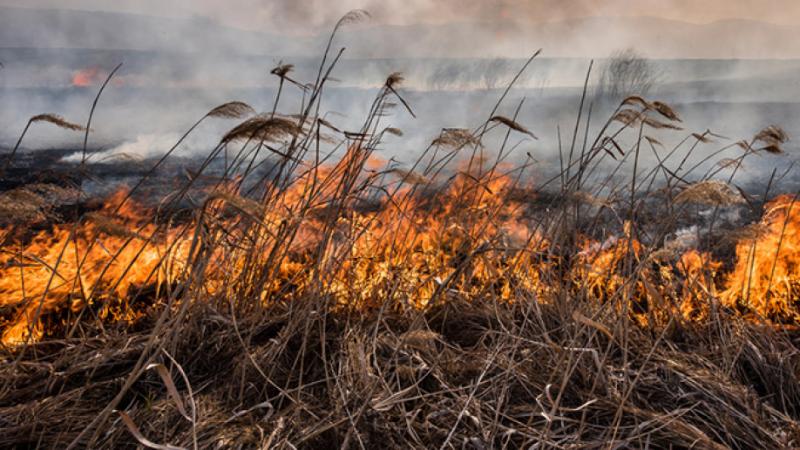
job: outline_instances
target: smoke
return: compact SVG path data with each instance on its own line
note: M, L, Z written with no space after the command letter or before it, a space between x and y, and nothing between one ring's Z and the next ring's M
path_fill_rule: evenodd
M107 150L91 153L88 158L90 162L103 162L133 160L142 160L150 158L155 158L165 153L179 140L180 136L178 133L169 133L165 134L141 134L135 137L134 140L122 143ZM63 158L64 162L80 162L83 156L81 152L76 152ZM191 153L192 144L185 144L175 152L176 156L185 156Z
M783 11L779 18L768 6L746 11L753 1L611 1L567 0L499 1L347 0L337 3L320 0L233 0L229 2L152 0L107 2L75 0L69 6L77 10L110 10L114 13L3 8L0 17L0 41L8 48L0 49L0 96L0 147L13 145L29 116L50 111L84 124L100 84L119 61L125 64L101 98L92 125L89 147L100 150L93 158L151 158L170 148L181 134L210 109L229 100L243 100L259 111L271 111L278 79L268 73L280 61L296 65L292 77L303 83L315 80L320 55L332 25L347 9L366 8L373 17L368 23L343 28L333 48L347 48L322 99L321 112L343 130L358 130L376 91L390 72L404 72L403 93L418 115L415 120L399 108L384 121L405 131L404 138L390 138L382 152L385 159L414 160L443 127L478 127L504 88L534 49L543 48L545 57L537 60L519 80L498 112L511 117L518 102L525 100L518 120L542 138L538 143L522 142L517 153L531 152L542 164L557 163L557 129L573 129L588 61L631 46L648 58L670 58L653 62L661 76L651 95L675 105L684 117L686 133L711 129L736 139L746 138L771 122L789 126L790 134L799 135L785 120L800 114L800 89L795 81L800 62L765 59L800 55L793 17L800 17L800 4L786 1L771 2ZM22 144L28 148L52 147L81 148L81 136L37 126ZM210 121L179 150L180 155L204 154L233 123ZM297 114L303 93L289 85L282 95L278 111ZM744 174L756 180L768 166L784 160L763 158L747 162ZM63 8L63 3L50 0L5 1L1 4L37 8ZM698 24L731 18L766 20L784 23L728 22ZM589 131L596 131L604 111L596 107ZM135 15L158 10L163 17ZM655 156L643 155L647 163L655 163ZM759 57L759 61L738 60L744 57ZM657 136L669 145L670 137Z
M378 23L400 25L423 23L478 22L489 24L511 21L533 23L598 16L648 16L695 23L702 23L732 19L744 19L791 25L800 25L800 4L793 0L637 0L496 0L344 0L333 2L322 0L231 0L224 2L212 0L118 0L112 3L104 0L72 0L67 4L58 0L3 0L0 5L11 5L32 8L64 8L99 11L115 11L150 15L155 11L167 17L184 17L197 16L214 17L228 25L253 30L281 28L286 32L301 27L306 30L329 26L348 10L359 8L369 10Z
M62 2L50 0L0 0L1 5L20 5L26 8L4 8L0 17L0 41L6 47L66 48L150 51L201 55L268 55L276 57L312 56L320 51L334 22L352 8L365 8L372 16L368 23L342 30L339 44L347 47L346 57L374 58L471 57L526 57L540 47L548 57L603 57L618 49L634 46L642 53L653 58L800 58L800 43L795 38L800 29L800 13L800 3L789 0L773 0L755 5L755 0L736 0L693 2L686 0L611 0L600 2L589 0L504 0L497 1L363 0L326 1L322 0L233 0L229 2L173 0L160 2L127 0L111 3L92 0L73 0L65 10ZM159 11L160 16L152 16L152 11Z

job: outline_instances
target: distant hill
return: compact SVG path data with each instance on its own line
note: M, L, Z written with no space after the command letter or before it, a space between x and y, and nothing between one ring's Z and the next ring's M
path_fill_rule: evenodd
M541 47L547 56L590 57L604 56L617 49L635 47L651 58L715 58L722 59L755 58L763 59L800 58L800 28L745 20L728 20L705 24L696 24L650 17L605 18L596 17L535 24L523 24L511 21L499 24L453 23L438 25L423 24L403 26L363 25L343 29L338 44L347 47L346 57L374 58L487 57L496 56L521 57ZM232 53L250 55L317 56L329 31L307 37L289 36L265 31L248 31L225 26L207 17L165 18L133 14L50 9L32 9L0 7L0 47L108 49L177 52Z

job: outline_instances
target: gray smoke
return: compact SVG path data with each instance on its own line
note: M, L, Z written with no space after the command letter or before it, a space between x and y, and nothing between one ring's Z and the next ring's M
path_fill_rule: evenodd
M125 63L100 101L89 143L103 151L95 157L104 159L120 153L149 157L158 154L208 110L228 100L244 100L263 112L271 109L278 82L268 71L281 62L295 64L294 78L302 82L313 81L330 25L348 9L365 7L373 14L370 22L344 27L334 46L347 48L323 100L322 111L342 129L357 129L378 87L390 72L404 72L403 92L417 114L417 120L398 108L385 124L403 129L405 136L387 141L382 156L411 161L443 127L475 127L481 124L506 85L533 51L543 47L543 54L519 80L499 112L510 117L520 101L525 100L518 119L542 139L521 142L517 153L530 152L544 165L557 165L558 126L565 141L574 127L582 85L591 59L596 59L595 75L607 55L630 46L651 60L660 81L650 89L650 96L670 103L683 115L683 133L652 133L667 147L691 133L711 129L734 140L748 137L772 122L785 126L792 135L800 134L798 125L786 122L800 113L800 88L794 80L800 63L786 58L800 56L799 24L791 22L800 8L796 2L782 1L755 9L756 16L745 15L752 1L698 2L678 1L613 1L607 2L554 0L485 2L425 1L230 1L85 1L7 0L0 4L27 8L0 7L0 97L0 148L14 144L28 117L45 112L58 113L73 121L84 122L100 83L116 63ZM82 135L37 125L22 146L32 149L57 146L77 149L82 143ZM179 151L184 155L208 151L233 123L215 120L204 125ZM793 159L791 154L774 158L754 158L746 163L744 175L758 180L764 172ZM294 114L303 94L289 85L278 109ZM596 102L589 130L596 133L610 107ZM698 150L709 152L727 143L721 141ZM642 157L652 165L656 158L648 153ZM141 14L158 10L162 18ZM733 149L718 157L736 156Z

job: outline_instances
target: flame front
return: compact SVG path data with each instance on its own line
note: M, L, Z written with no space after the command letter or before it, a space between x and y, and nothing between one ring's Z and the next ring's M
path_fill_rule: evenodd
M136 206L132 204L117 212L116 223L104 217L126 195L126 191L120 191L107 199L105 208L80 224L56 225L50 230L37 233L23 246L7 246L0 255L0 307L17 309L13 318L4 328L2 339L5 343L23 342L27 336L40 337L43 332L41 319L51 312L67 308L78 315L84 306L98 304L97 314L100 319L133 320L137 316L127 304L134 286L170 281L186 258L187 242L174 242L167 236L157 240L156 226L143 221Z
M106 199L106 207L76 223L59 225L23 238L13 237L9 228L0 261L0 308L6 312L2 335L5 345L43 337L50 327L63 327L76 323L73 319L94 317L102 321L135 321L148 305L167 302L181 283L192 286L179 295L210 299L256 298L262 303L299 299L310 292L329 297L336 304L359 308L383 306L418 308L453 296L509 302L525 300L550 302L562 295L580 295L588 301L617 302L645 323L660 322L673 311L690 320L702 320L710 303L718 299L724 304L771 318L798 320L798 271L800 210L789 197L780 197L768 205L762 224L765 233L737 244L735 267L729 274L719 274L721 263L692 248L671 264L652 260L652 251L634 238L628 223L622 236L601 243L586 239L580 254L566 257L556 241L547 237L528 206L535 194L498 167L487 171L475 164L462 166L435 195L430 193L430 180L375 169L381 163L352 149L337 165L313 167L302 175L271 186L258 201L238 195L241 186L233 182L208 191L206 202L192 218L175 223L155 220L156 213L128 199L117 212L128 192L122 191ZM142 296L136 294L147 287L155 287Z
M794 196L782 195L766 205L763 218L756 228L755 237L740 240L736 250L736 262L734 270L728 277L722 297L727 306L752 310L767 318L782 321L797 322L800 316L800 208Z

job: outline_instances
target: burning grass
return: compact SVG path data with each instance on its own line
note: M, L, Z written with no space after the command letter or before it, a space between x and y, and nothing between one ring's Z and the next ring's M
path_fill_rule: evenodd
M791 448L800 444L797 334L799 215L794 196L782 195L760 205L732 186L736 172L750 154L777 153L788 138L778 127L769 127L741 146L742 156L724 165L733 173L725 181L683 166L698 144L712 144L704 132L659 155L660 141L646 134L656 130L679 133L680 115L667 104L635 97L624 100L595 138L578 145L579 117L570 151L561 153L562 171L550 180L534 180L528 173L533 160L509 164L510 140L535 138L530 128L493 110L475 130L445 129L410 167L379 159L377 149L385 135L403 136L383 119L396 103L413 112L400 94L401 75L388 76L360 130L344 131L314 113L335 61L325 57L315 84L290 83L306 92L300 114L256 113L246 103L232 102L209 111L189 132L206 120L239 119L185 183L150 207L137 196L173 151L168 152L137 184L106 199L102 206L70 220L30 230L26 223L49 220L45 188L22 187L2 194L0 207L33 214L3 227L0 257L0 308L4 362L0 395L0 445L57 447L244 448L487 448L520 447ZM761 211L763 218L727 250L707 243L726 207ZM594 172L608 158L635 167L625 184ZM711 214L693 238L679 224L701 207ZM660 165L642 172L638 164L648 142ZM204 173L222 164L222 175L210 177ZM282 87L291 66L278 72Z

